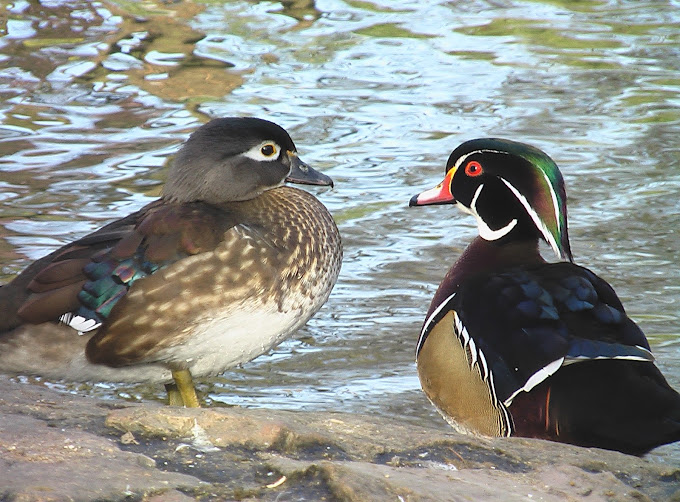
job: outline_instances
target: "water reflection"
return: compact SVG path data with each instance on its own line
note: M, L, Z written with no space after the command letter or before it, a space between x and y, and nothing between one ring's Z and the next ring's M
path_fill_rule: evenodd
M54 0L49 2L17 1L6 5L7 33L0 40L0 281L6 281L27 264L53 248L134 210L159 193L166 159L198 124L213 116L254 115L272 119L289 130L306 161L335 178L336 189L317 193L335 215L344 238L347 261L328 305L296 337L270 354L204 384L203 390L217 403L372 412L445 427L420 392L413 363L414 342L432 293L444 272L476 232L473 222L447 207L411 212L406 205L415 188L440 180L447 154L462 140L484 135L499 135L530 142L549 152L561 165L567 181L573 247L577 261L594 269L615 286L628 310L649 335L661 367L675 387L680 389L680 269L677 265L680 164L677 141L680 112L679 9L672 1L535 1L405 2L371 1L97 2ZM97 385L89 392L132 399L154 398L152 389ZM680 460L677 447L662 457Z

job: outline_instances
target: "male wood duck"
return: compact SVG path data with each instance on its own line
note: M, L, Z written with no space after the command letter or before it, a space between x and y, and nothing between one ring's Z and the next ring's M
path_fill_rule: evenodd
M340 234L328 210L309 192L285 186L284 182L332 186L332 180L301 161L287 131L272 122L254 118L222 118L213 120L196 130L182 147L170 167L162 197L139 210L57 250L35 262L0 290L0 371L36 375L71 381L174 382L168 389L172 405L199 406L191 377L213 375L255 358L286 339L307 322L326 301L338 277L342 256Z
M657 446L680 440L680 395L670 387L655 365L646 336L628 316L611 286L591 271L573 263L567 231L566 196L563 179L557 166L547 154L529 145L501 139L478 139L462 143L449 157L443 182L413 197L409 205L454 204L477 219L479 233L448 272L436 292L417 343L416 358L419 377L425 393L440 412L457 430L491 436L515 436L532 437L641 455ZM539 254L539 239L544 239L562 261L548 264Z

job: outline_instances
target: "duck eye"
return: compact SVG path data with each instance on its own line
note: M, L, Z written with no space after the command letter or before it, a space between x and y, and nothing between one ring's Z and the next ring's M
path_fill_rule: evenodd
M260 151L264 156L269 157L273 156L276 152L276 148L274 145L270 144L266 144L261 147Z
M480 163L476 161L469 161L466 165L464 170L465 174L471 177L475 177L480 175L483 173L483 169Z

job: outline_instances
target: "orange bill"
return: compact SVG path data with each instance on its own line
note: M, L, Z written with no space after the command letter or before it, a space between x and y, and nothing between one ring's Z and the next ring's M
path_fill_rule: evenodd
M454 204L457 202L451 192L451 182L456 170L457 169L450 169L447 173L443 181L433 188L422 192L412 197L409 202L409 206L416 206L442 204Z

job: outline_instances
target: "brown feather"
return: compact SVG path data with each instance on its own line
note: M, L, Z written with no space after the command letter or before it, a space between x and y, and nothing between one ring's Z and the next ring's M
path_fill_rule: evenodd
M145 258L151 262L160 263L168 261L176 257L178 253L180 236L174 233L170 234L154 235L147 239L147 248L145 254Z
M128 258L134 255L137 249L142 242L144 236L138 232L131 232L117 243L111 250L111 257L117 260Z
M318 200L306 192L286 187L268 191L252 201L225 204L220 208L203 204L172 206L151 217L161 222L153 226L148 219L137 229L151 234L158 232L168 222L181 216L182 220L173 222L173 227L182 237L180 251L198 250L193 260L175 262L136 282L125 296L114 307L108 320L88 342L86 353L89 362L118 367L148 361L155 361L161 351L184 343L192 334L203 313L227 308L246 299L258 298L286 309L300 308L290 303L292 289L303 290L311 286L303 281L286 279L303 276L314 267L317 257L326 255L340 243L328 238L330 230L336 228L331 217ZM148 235L146 242L150 247L163 245L157 236ZM339 257L333 266L339 267ZM338 271L328 270L330 276ZM188 239L190 246L183 245Z
M75 282L79 282L84 281L83 268L89 261L89 259L82 258L80 259L68 259L61 261L51 263L32 279L27 288L32 292L37 293L42 293L47 291L64 287Z
M154 201L139 211L105 226L95 232L62 247L34 262L9 283L0 288L0 310L3 314L0 318L0 333L13 329L23 323L38 323L57 320L62 315L79 307L77 295L85 281L82 268L104 250L113 246L132 232L136 223L148 212L159 205L162 201Z
M17 312L20 318L29 323L36 324L44 322L55 321L63 314L77 309L79 305L77 295L85 282L85 278L82 281L66 285L57 289L52 289L45 292L30 295L28 299L21 305Z

